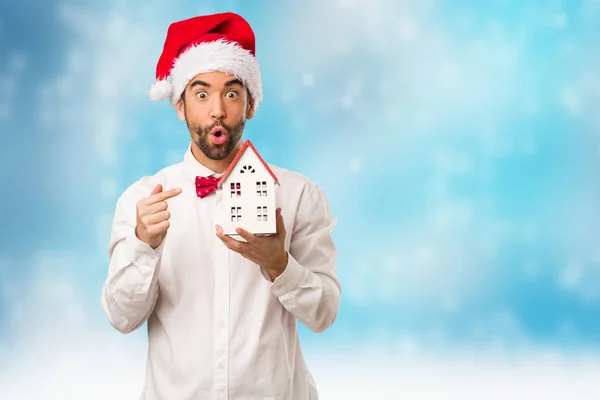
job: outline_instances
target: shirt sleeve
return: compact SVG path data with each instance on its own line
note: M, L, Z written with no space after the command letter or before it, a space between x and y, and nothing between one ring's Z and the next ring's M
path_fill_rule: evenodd
M127 189L118 200L114 215L109 246L109 255L110 259L107 276L103 286L101 302L106 315L109 321L114 328L123 333L128 333L134 331L144 323L152 312L158 296L158 289L157 280L164 241L155 249L138 239L135 234L136 216L136 202L150 194L153 186L148 179L144 178Z
M271 289L286 309L295 315L297 319L314 332L323 332L333 324L339 310L341 286L336 275L335 267L337 259L337 251L332 236L336 221L331 217L328 202L322 190L314 184L310 184L303 191L297 210L288 253L288 264L284 272L273 281Z

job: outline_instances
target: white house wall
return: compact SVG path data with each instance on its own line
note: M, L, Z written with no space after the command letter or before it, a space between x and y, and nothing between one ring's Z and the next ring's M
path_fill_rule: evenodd
M235 230L238 226L255 234L266 234L275 233L276 229L275 216L276 197L274 180L251 149L248 147L222 185L223 195L222 225L226 234L235 235ZM244 173L240 173L244 167L250 167ZM232 191L231 186L232 182L234 184L233 197L231 195ZM257 182L262 183L257 189ZM261 185L266 182L266 189ZM261 207L261 213L258 212L258 207ZM233 214L235 221L231 221ZM266 222L262 219L266 215ZM239 191L236 185L240 184ZM267 207L264 213L263 207ZM234 207L235 212L231 213ZM266 190L266 195L262 194ZM259 214L261 217L259 222Z

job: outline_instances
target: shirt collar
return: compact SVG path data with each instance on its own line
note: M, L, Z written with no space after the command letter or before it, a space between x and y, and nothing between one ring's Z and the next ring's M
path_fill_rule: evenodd
M219 177L222 175L215 172L203 165L196 159L192 153L191 146L191 142L185 153L183 163L185 172L191 181L195 182L197 176L207 177L213 174L215 177Z

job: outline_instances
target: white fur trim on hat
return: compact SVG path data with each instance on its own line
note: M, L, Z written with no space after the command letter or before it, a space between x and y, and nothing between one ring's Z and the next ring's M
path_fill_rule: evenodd
M152 86L148 91L148 95L150 100L160 100L165 99L170 97L172 92L172 84L167 80L166 79L155 82Z
M252 53L236 44L221 39L216 41L201 43L192 47L179 56L175 61L171 73L171 79L172 89L170 95L171 104L175 107L186 86L194 76L204 72L220 71L234 75L244 82L255 102L255 109L262 100L262 84L259 63Z

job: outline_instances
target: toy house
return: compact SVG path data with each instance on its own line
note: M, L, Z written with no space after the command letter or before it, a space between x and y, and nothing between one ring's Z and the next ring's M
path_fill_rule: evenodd
M240 227L256 235L267 235L276 233L275 211L276 207L275 186L279 183L277 178L248 139L242 147L226 171L221 177L218 184L222 190L223 198L223 206L221 217L224 233L228 235L237 235L235 228Z

